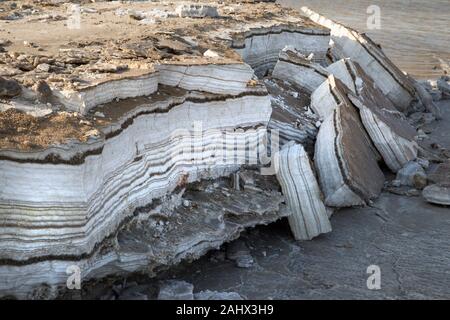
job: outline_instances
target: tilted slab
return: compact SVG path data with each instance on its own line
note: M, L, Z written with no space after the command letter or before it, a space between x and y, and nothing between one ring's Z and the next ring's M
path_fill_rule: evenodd
M321 193L315 176L310 165L309 157L302 146L292 142L285 145L282 150L277 153L277 178L280 183L291 213L288 217L289 224L296 240L309 240L323 233L331 232L332 228L328 218L327 211L323 203Z
M345 92L344 86L337 78L335 82L339 90L333 90L337 106L325 119L320 128L315 147L315 165L317 169L321 187L325 197L325 205L333 207L345 207L366 204L369 200L377 197L381 191L384 181L384 176L378 165L377 161L379 156L371 143L359 118L358 112L348 99L342 92Z
M359 64L348 59L343 59L329 66L327 69L331 71L335 77L342 81L346 86L350 90L346 93L352 103L359 109L362 122L368 134L387 165L393 172L397 172L408 162L414 160L417 156L418 146L414 138L416 131L407 121L403 114L397 111L393 104L381 91L374 82L364 71Z
M367 36L341 24L335 22L303 6L302 10L311 20L331 30L331 38L335 49L344 57L350 58L359 64L375 82L380 89L395 105L401 111L406 111L415 97L415 92L414 85L406 75L394 65L378 46Z
M338 102L335 97L333 91L336 87L336 80L335 76L331 74L326 79L311 95L311 108L314 113L319 116L322 120L326 118L333 113L334 109L338 106Z

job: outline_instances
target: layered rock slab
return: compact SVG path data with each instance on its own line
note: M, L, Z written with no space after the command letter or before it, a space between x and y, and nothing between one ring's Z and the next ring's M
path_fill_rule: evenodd
M334 54L343 58L350 58L361 66L374 81L380 89L395 105L401 111L406 111L414 99L416 94L414 85L408 77L391 62L378 45L377 45L368 37L364 34L359 33L355 30L335 22L303 6L302 10L311 20L330 29L333 46L333 50L338 52Z
M321 187L325 197L325 205L333 207L346 207L365 204L370 200L377 197L380 193L384 183L384 176L377 163L378 155L362 125L357 111L345 95L343 85L339 80L335 79L337 90L333 90L336 107L325 119L320 128L317 138L315 149L315 163L318 173Z
M288 46L281 51L279 55L278 61L273 70L272 75L275 78L288 81L310 92L312 92L320 86L329 75L326 69L320 65L312 62L312 59L303 55L292 47Z
M268 78L263 81L271 97L272 109L272 114L268 127L271 131L271 136L277 135L279 139L279 145L282 146L290 141L294 141L303 145L312 154L314 149L314 145L318 130L316 124L319 118L307 109L309 102L309 96L307 92L295 85L289 82L271 78Z
M80 255L93 250L94 246L116 229L124 219L132 214L135 209L171 192L184 179L189 183L205 177L215 177L227 174L246 162L246 151L256 150L258 144L264 136L271 112L270 101L264 92L234 97L207 96L197 92L182 93L177 97L171 89L171 95L165 99L137 101L130 111L122 108L128 104L117 103L113 111L103 107L106 116L118 111L122 114L99 132L99 137L81 143L45 149L33 152L1 151L0 168L4 182L0 187L0 211L3 217L0 229L0 239L1 259L19 261L61 255ZM239 142L239 151L231 158L221 150L228 139ZM235 132L237 128L251 128Z
M393 172L397 172L407 163L416 159L419 147L415 140L416 131L408 122L403 114L397 111L393 104L381 91L376 84L366 73L359 64L347 59L339 63L348 67L344 70L342 67L342 72L338 77L342 79L355 79L353 83L356 95L346 93L352 103L359 109L361 120L367 132L386 164ZM343 75L347 69L348 76Z
M322 195L314 173L311 167L309 157L302 146L292 142L285 145L281 151L277 153L276 159L277 163L277 178L280 183L291 213L288 218L290 226L296 240L310 240L323 233L328 233L332 230L325 206L322 201Z
M303 55L308 56L313 52L313 62L321 64L325 64L330 36L327 30L307 25L302 27L294 24L280 25L262 28L253 28L242 34L239 39L234 39L231 47L235 49L242 57L243 60L251 66L255 71L256 75L260 77L266 75L269 70L272 70L277 63L280 51L288 45L292 46Z
M403 114L397 111L391 100L387 99L371 78L366 74L359 64L349 59L343 59L327 67L327 69L332 75L321 85L313 93L311 99L311 108L323 118L328 116L332 110L337 107L334 91L338 90L336 86L336 79L339 79L346 86L340 86L341 93L347 96L351 103L358 108L362 123L368 134L387 165L393 172L397 172L408 162L417 158L418 146L414 138L416 133L415 129L409 124Z
M56 258L24 264L0 264L1 285L0 296L10 295L19 298L54 298L61 290L65 290L67 277L66 268L75 265L80 268L82 283L110 276L125 276L135 272L142 272L149 276L154 276L160 271L184 260L191 261L200 257L210 250L220 247L223 243L234 240L247 228L262 224L268 224L288 215L288 210L283 203L284 199L274 178L261 176L250 171L249 175L253 177L256 188L248 188L238 191L232 189L230 179L207 180L191 185L187 191L180 190L136 211L133 219L125 223L118 231L105 241L91 254L74 257Z

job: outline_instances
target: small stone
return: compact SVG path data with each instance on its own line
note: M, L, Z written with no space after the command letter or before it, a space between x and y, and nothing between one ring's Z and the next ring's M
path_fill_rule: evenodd
M8 80L2 77L0 77L0 97L12 97L16 96L20 94L22 90L20 85L14 80Z
M396 179L399 180L402 186L407 186L414 187L418 189L423 189L427 184L427 177L425 172L422 166L416 162L408 162L403 168L398 171Z
M207 5L203 4L182 4L177 7L175 12L180 17L198 18L213 17L218 17L218 13L217 8L216 6Z
M96 137L100 135L99 131L97 129L93 129L88 131L83 135L86 137Z
M433 204L444 205L450 205L450 186L447 186L435 184L436 185L431 185L425 188L422 193L423 196L426 201Z
M94 116L101 118L103 118L106 116L101 112L98 111L94 113Z
M432 143L430 146L432 147L430 148L437 149L441 149L442 148L440 144L436 143Z
M227 258L230 260L234 261L237 267L242 268L249 268L253 266L254 264L254 260L250 253L249 249L248 248L244 242L240 240L237 240L227 245Z
M184 201L183 199L183 206L187 208L188 207L190 207L191 203L189 200L185 199Z
M46 63L41 63L36 66L36 70L44 72L49 72L50 68L50 65Z
M23 45L29 47L36 47L36 45L32 42L27 41L23 41Z
M79 121L80 126L81 125L85 125L90 126L93 124L91 122L83 119Z
M397 180L393 180L391 183L392 186L395 187L400 187L401 185L401 181L396 179Z
M425 170L429 168L430 163L429 160L421 158L417 158L416 160L418 164L422 166Z
M194 300L193 289L194 289L193 285L189 283L184 281L174 280L167 280L162 282L158 296L158 300Z
M203 55L206 57L209 57L214 58L219 57L219 54L216 52L212 50L208 49L209 50L205 51Z
M40 101L45 102L52 96L52 91L48 84L43 80L39 80L32 88L37 94Z
M244 255L240 257L239 257L235 260L236 264L237 267L242 268L251 268L254 264L254 260L252 256L250 255Z

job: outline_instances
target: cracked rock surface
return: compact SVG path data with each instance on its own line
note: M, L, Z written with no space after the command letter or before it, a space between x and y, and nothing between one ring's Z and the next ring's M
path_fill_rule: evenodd
M238 241L245 241L255 260L255 266L249 269L236 268L232 261L217 261L208 256L190 265L181 266L167 275L191 282L199 290L235 291L246 299L450 299L450 255L448 251L450 220L449 209L432 206L419 197L410 198L384 193L371 207L343 209L331 218L334 229L332 233L323 235L312 241L296 242L289 234L287 220L267 227L261 227L250 231ZM381 270L381 290L369 290L366 285L367 269L371 265L378 265Z

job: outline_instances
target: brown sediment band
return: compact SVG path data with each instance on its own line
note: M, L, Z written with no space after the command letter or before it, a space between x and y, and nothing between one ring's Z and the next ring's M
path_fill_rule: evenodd
M248 92L243 92L237 95L224 95L201 98L195 97L187 97L180 102L176 102L169 104L166 108L146 111L142 111L134 115L121 124L120 128L114 131L105 134L104 142L105 141L119 135L120 133L133 124L135 119L141 116L151 114L161 114L169 112L172 109L187 102L198 103L198 104L221 101L226 101L232 99L238 99L247 96L266 96L268 95L266 91L246 91ZM42 159L24 158L16 158L4 155L0 155L0 160L10 161L20 163L56 164L57 165L61 164L66 165L79 165L83 164L88 156L99 155L103 152L103 147L81 153L78 153L69 159L63 159L59 154L51 153Z

